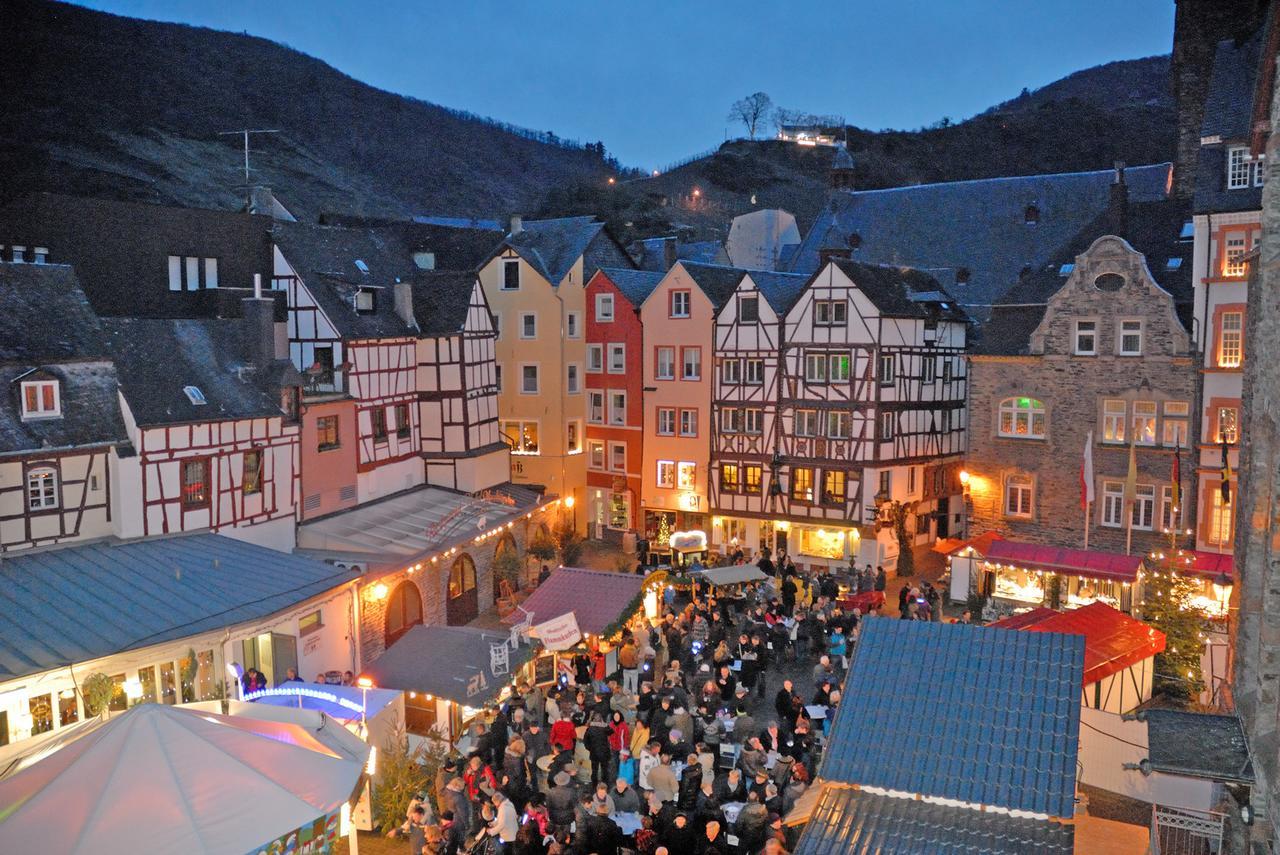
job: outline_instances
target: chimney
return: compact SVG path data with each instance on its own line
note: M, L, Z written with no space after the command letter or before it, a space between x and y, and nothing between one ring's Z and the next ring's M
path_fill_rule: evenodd
M823 248L819 250L820 268L825 267L832 259L848 259L852 257L849 248Z
M394 307L397 315L411 328L419 329L413 309L412 287L410 283L398 281L394 285L393 293Z
M1110 189L1108 212L1109 227L1112 234L1127 239L1128 235L1128 188L1124 177L1125 161L1116 161L1114 165L1114 177Z
M663 265L662 269L665 271L672 269L678 258L677 247L677 237L667 237L663 239Z
M244 328L246 359L260 370L276 360L276 340L275 301L273 297L262 297L261 274L254 274L254 296L243 298L241 312Z
M512 235L520 234L523 230L522 216L517 214L510 216L510 226L509 233Z

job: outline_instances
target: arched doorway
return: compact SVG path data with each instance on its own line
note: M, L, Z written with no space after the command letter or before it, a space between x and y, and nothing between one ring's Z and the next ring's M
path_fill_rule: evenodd
M394 589L389 598L385 615L384 643L386 648L389 648L412 627L423 623L423 610L421 593L413 582L407 580L402 582Z
M476 582L476 571L473 559L467 553L462 553L457 558L450 569L446 610L447 625L464 625L478 616L478 594Z
M518 547L514 538L510 532L504 532L498 539L494 554L494 568L495 586L500 579L507 579L516 591L521 587L524 565L520 560ZM515 572L508 573L503 571L504 563L510 563ZM508 556L514 557L515 561L511 562Z

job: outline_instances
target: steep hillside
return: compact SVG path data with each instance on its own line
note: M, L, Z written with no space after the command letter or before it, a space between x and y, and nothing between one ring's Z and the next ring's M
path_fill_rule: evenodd
M259 37L132 19L41 0L4 0L5 46L0 56L7 105L0 116L0 195L33 188L227 208L243 200L240 139L218 133L241 128L279 129L282 133L252 139L255 182L271 185L297 214L309 216L329 208L383 216L420 212L496 216L533 207L551 188L604 175L603 147L569 147L528 138L498 125L367 86L306 55Z
M871 131L851 126L844 130L856 164L856 186L868 189L977 178L1090 170L1109 167L1115 160L1144 165L1173 159L1175 114L1168 88L1169 61L1167 55L1107 64L1080 72L958 123L946 121L915 131ZM808 148L773 140L727 142L713 153L650 179L615 186L581 185L552 192L542 210L549 214L583 213L591 209L608 215L614 226L628 236L687 226L702 236L723 235L732 216L759 207L781 207L794 213L805 229L824 203L827 174L833 151L826 147Z

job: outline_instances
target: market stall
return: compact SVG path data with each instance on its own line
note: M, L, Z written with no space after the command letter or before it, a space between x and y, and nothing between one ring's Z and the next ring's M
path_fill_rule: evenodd
M268 706L320 712L335 720L373 746L382 746L405 716L404 694L399 690L353 686L287 682L278 686L246 695L244 700L254 706Z
M324 855L332 851L366 771L367 751L355 757L327 746L302 727L289 723L236 718L157 704L141 704L112 719L98 721L24 769L0 781L0 803L9 807L0 828L0 851L107 855L144 852L221 852Z
M952 596L976 592L1013 607L1046 605L1070 609L1096 602L1103 602L1125 612L1131 611L1135 600L1140 601L1141 574L1144 566L1142 557L1090 550L1064 548L997 539L985 545L985 555L967 547L951 559Z

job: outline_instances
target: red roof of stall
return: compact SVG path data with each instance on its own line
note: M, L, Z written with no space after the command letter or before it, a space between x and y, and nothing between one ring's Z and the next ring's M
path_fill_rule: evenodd
M952 539L940 538L933 547L933 551L948 555L954 554L966 548L972 548L980 556L985 555L992 542L1002 539L1001 535L994 531L989 531L972 538L966 539Z
M1093 550L1071 549L1005 540L994 540L989 545L984 557L988 561L1015 565L1032 570L1042 570L1071 575L1133 583L1143 563L1141 556L1124 555Z
M1234 582L1234 568L1233 555L1199 551L1195 551L1191 572L1215 582L1221 575Z
M630 616L623 611L641 594L646 577L625 573L562 567L555 570L520 606L524 611L517 609L503 619L506 624L513 624L522 621L527 613L532 613L532 624L539 624L573 611L582 634L599 634L608 626Z
M1123 613L1104 603L1095 602L1080 608L1065 612L1057 612L1051 609L1039 608L1003 619L989 626L1037 632L1053 632L1084 635L1086 640L1083 685L1088 685L1123 670L1144 659L1162 652L1167 644L1164 633Z

